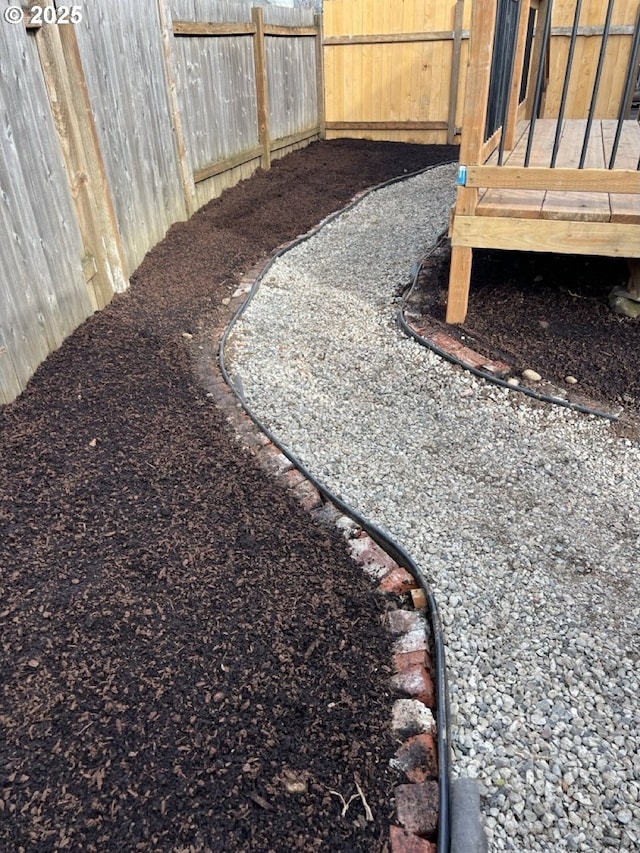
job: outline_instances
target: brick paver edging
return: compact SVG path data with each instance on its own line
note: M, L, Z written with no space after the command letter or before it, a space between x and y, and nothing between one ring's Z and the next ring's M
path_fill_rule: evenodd
M611 420L618 420L623 413L622 407L611 407L604 409L603 404L587 396L578 390L563 389L540 377L536 380L520 374L513 364L488 358L462 343L451 334L434 324L424 323L422 318L412 317L402 306L397 316L398 322L402 329L419 343L455 364L490 382L527 395L542 402L558 405ZM417 271L410 293L422 272L428 254Z
M226 330L276 255L300 241L296 239L283 244L271 256L248 271L231 297L223 300L224 316L214 329L209 329L196 354L199 378L207 390L207 396L223 410L240 444L257 458L263 468L287 489L314 518L325 524L334 524L346 539L348 551L381 593L396 598L397 608L388 611L388 628L394 636L392 689L403 697L395 702L392 711L392 730L401 743L391 764L407 782L395 787L394 794L398 825L390 825L389 853L436 853L436 838L439 812L439 795L434 683L428 623L422 611L426 604L424 594L411 574L401 567L354 522L323 497L317 489L270 440L247 414L233 391L224 380L215 355ZM328 220L324 220L305 237L317 232ZM365 191L354 196L355 200L367 195Z

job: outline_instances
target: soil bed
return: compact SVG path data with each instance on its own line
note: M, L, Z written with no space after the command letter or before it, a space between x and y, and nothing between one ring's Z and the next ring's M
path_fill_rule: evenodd
M456 149L359 142L318 143L273 164L173 228L133 275L131 290L84 324L39 370L20 399L0 411L0 636L1 648L0 847L7 850L292 851L383 851L387 842L394 779L387 765L395 747L390 732L390 648L382 617L384 604L350 561L338 536L317 525L237 447L226 421L197 378L203 356L214 349L209 330L228 319L227 301L242 274L281 243L304 232L364 187L456 156ZM367 823L361 802L354 801L343 819L337 791L348 801L358 780L376 820Z
M585 395L608 411L624 409L623 420L636 424L631 431L636 432L640 406L640 374L633 354L640 351L640 320L618 316L609 308L608 296L613 286L626 284L629 272L625 261L603 257L479 250L474 251L469 307L465 323L458 325L446 325L445 317L451 245L445 238L426 261L406 304L413 326L429 325L443 330L481 355L510 365L515 377L529 367L563 391ZM576 386L566 383L567 375L578 379Z

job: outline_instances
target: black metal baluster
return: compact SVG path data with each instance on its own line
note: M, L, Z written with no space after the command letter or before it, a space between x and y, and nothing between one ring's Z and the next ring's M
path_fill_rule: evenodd
M530 123L524 165L529 165L537 116L540 107L543 87L545 58L549 41L551 27L552 7L552 0L547 0L547 6L544 23L543 40L540 53L540 61L537 71L534 101Z
M615 165L615 161L625 118L630 102L635 84L638 77L638 64L640 56L640 8L639 8L634 30L629 63L622 99L620 105L617 126L610 158L608 168L613 169ZM640 161L637 167L640 168Z
M513 36L513 42L510 48L509 66L507 74L507 86L504 95L501 121L502 131L499 145L498 160L498 165L503 165L503 159L505 143L506 127L513 83L513 79L515 64L515 58L522 11L522 3L518 2L518 7Z

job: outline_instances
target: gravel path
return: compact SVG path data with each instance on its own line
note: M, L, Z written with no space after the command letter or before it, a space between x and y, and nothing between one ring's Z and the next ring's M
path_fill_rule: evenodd
M608 422L537 403L474 379L403 336L394 323L400 289L409 281L410 271L446 223L454 192L455 166L444 166L376 192L280 258L272 267L230 341L226 360L241 377L248 402L276 434L325 484L404 544L431 578L445 624L453 722L454 775L479 777L491 851L635 850L640 841L640 728L638 658L640 519L640 448L615 436Z

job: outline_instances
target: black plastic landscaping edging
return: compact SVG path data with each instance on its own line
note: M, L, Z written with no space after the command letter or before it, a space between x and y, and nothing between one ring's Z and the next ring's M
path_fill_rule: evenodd
M310 231L275 252L255 280L246 298L232 318L221 339L218 351L219 366L223 377L246 413L254 423L267 437L318 490L326 500L333 504L354 521L400 566L410 573L425 595L429 620L433 638L435 678L439 801L437 844L438 853L449 853L451 830L451 817L450 794L451 787L450 726L449 702L443 632L436 599L423 572L403 547L396 542L384 531L366 519L356 510L324 486L262 422L247 403L242 392L241 382L234 383L227 370L224 357L227 340L236 323L248 308L262 281L276 260L292 248L307 241L326 225L353 208L372 193L446 164L437 164L387 181L370 188L357 196L344 207L328 216Z
M404 296L402 304L396 316L397 323L404 333L442 358L470 372L477 377L509 390L521 393L533 399L613 421L619 421L618 415L589 407L583 404L572 402L563 398L545 394L536 390L518 385L513 385L489 372L476 368L444 350L428 339L424 337L411 327L404 315L406 303L416 284L425 261L439 248L447 234L445 229L439 236L434 244L418 266L410 286Z

